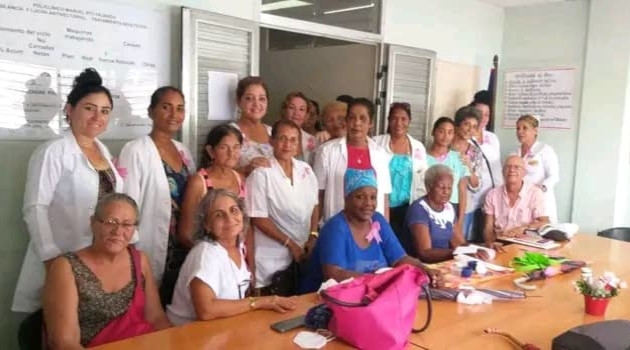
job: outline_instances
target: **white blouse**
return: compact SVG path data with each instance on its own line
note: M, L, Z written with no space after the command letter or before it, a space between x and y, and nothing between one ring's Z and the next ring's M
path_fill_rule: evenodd
M285 174L277 159L271 158L271 168L256 168L246 180L247 188L246 205L249 217L266 218L271 219L277 228L302 247L309 237L311 217L314 208L318 203L318 185L316 177L308 163L293 159L293 183ZM293 259L288 248L267 236L254 226L255 240L256 288L263 287L270 285L273 273L287 268Z
M201 241L195 245L188 255L180 271L174 291L172 302L167 308L167 316L174 325L180 325L197 320L190 290L190 284L196 277L211 288L217 299L236 300L244 298L251 281L251 275L246 264L242 246L240 266L239 268L229 256L227 250L217 242Z
M229 124L242 132L243 140L243 144L241 148L241 156L237 165L238 169L248 165L252 159L259 157L268 158L273 158L273 149L270 144L258 143L248 138L242 131L237 123L234 122ZM268 125L265 125L268 134L271 135L272 128Z
M311 165L313 164L315 151L318 145L316 138L312 135L301 129L301 138L302 160Z

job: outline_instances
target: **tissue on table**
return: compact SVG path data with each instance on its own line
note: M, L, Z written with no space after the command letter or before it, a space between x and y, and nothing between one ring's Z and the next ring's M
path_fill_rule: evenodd
M492 298L490 295L474 290L470 291L463 291L458 294L456 300L459 303L471 305L484 304L492 304Z

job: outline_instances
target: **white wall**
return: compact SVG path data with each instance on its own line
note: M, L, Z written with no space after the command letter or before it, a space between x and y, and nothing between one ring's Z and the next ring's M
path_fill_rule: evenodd
M439 60L468 64L480 67L479 86L485 88L487 84L493 56L501 52L503 32L504 14L504 9L473 0L385 0L383 7L383 31L385 42L395 44L427 49L436 51Z
M577 140L581 102L582 73L584 65L588 18L588 1L574 1L533 6L506 9L502 54L500 58L500 76L497 97L497 126L496 131L501 143L502 152L504 156L516 150L518 146L514 128L503 128L503 105L502 82L505 70L522 68L573 67L577 68L573 98L573 124L570 130L539 129L539 140L551 145L559 156L561 182L555 188L558 207L558 217L561 222L571 220L572 197L577 149Z
M576 170L575 197L573 205L574 217L577 221L583 221L585 229L592 231L630 223L628 209L628 172L630 149L630 104L630 3L626 0L593 0L590 5L590 17L582 107L578 152L579 157Z

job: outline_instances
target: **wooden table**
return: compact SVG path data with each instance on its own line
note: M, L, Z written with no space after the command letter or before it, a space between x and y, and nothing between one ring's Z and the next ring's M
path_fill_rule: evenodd
M543 281L534 282L538 289L527 294L538 296L522 300L495 303L490 305L465 305L443 301L434 302L433 322L426 332L409 336L412 342L430 349L514 349L508 341L498 335L483 335L484 328L493 327L511 333L522 341L534 344L543 349L549 349L553 338L572 327L605 319L630 319L630 290L622 291L621 295L611 300L605 317L595 317L584 314L583 297L573 291L572 282L580 277L578 270ZM301 314L318 303L318 297L313 294L298 297L298 309L285 315L267 311L255 311L226 319L194 323L98 347L101 350L111 350L226 349L297 349L292 340L297 331L279 334L269 328L269 324ZM615 272L622 280L630 281L630 243L587 235L578 235L575 239L552 253L570 258L589 261L596 275L609 271ZM505 289L513 289L512 280L516 276L511 275L483 283L482 287ZM499 254L495 262L506 266L513 256L521 254L522 246L512 245L506 248L507 253ZM420 300L416 322L419 327L423 323L426 312L425 302ZM324 349L349 349L350 347L339 341L332 341ZM410 344L409 349L418 349Z

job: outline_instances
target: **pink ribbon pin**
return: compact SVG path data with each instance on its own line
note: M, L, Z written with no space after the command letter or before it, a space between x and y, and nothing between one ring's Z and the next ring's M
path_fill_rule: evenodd
M313 138L309 138L307 146L307 148L311 153L315 148L315 139Z
M124 179L127 175L128 173L127 168L120 166L119 159L117 158L115 158L111 160L116 170L121 177L122 178Z
M181 157L183 163L186 167L190 167L190 160L186 158L185 154L184 152L180 150L179 153Z
M382 239L380 235L380 228L381 228L380 224L377 220L376 222L372 222L370 231L368 233L365 237L368 242L370 242L375 239L377 243L381 243Z

